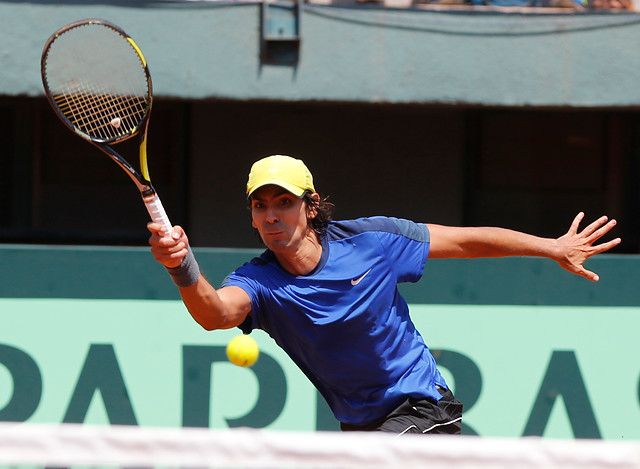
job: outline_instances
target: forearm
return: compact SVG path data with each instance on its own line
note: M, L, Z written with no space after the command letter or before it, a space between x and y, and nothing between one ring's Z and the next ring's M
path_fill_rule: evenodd
M164 236L163 227L155 223L148 223L148 228L152 235L149 241L154 258L164 266L174 282L178 287L184 303L193 318L204 328L208 330L229 328L240 325L251 311L251 301L247 293L239 287L227 287L217 290L201 275L199 266L191 249L186 234L182 228L178 226L173 227L171 238Z
M579 231L579 226L585 215L581 211L574 219L567 233L556 239L543 238L507 229L487 227L473 228L461 228L427 224L430 232L430 247L429 258L464 258L526 256L544 257L557 261L561 267L570 272L593 281L599 281L598 275L584 267L585 261L594 255L607 251L620 243L622 239L618 238L596 245L594 243L611 230L616 224L616 220L610 220L604 215Z
M247 294L238 287L230 287L217 290L201 275L199 266L190 248L178 268L166 268L174 282L179 288L180 294L186 307L194 319L206 330L225 329L233 327L242 323L250 311L250 301Z
M555 239L543 238L512 230L492 227L472 227L458 228L435 225L428 225L431 236L430 258L485 258L515 256L526 256L545 257L557 260L559 255Z
M225 329L239 325L242 321L239 322L231 320L232 316L229 312L229 308L223 302L217 290L201 275L200 275L196 283L190 286L179 288L181 297L191 316L206 330Z

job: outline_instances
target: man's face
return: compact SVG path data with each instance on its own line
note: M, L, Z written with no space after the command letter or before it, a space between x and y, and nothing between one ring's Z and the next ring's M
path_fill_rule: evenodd
M305 202L286 190L276 185L266 185L255 191L251 196L252 226L257 229L265 245L274 252L280 252L297 248L302 240L308 235L308 215Z

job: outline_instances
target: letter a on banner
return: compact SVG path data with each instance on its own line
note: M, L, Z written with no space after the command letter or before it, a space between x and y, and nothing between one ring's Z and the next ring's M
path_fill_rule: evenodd
M573 433L576 438L601 438L601 436L585 385L580 371L574 351L554 351L545 376L524 431L523 436L542 436L548 423L553 407L557 400L558 396L562 395L570 422Z

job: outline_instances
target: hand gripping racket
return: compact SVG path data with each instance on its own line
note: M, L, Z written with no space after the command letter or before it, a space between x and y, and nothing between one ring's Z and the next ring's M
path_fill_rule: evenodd
M147 161L147 130L152 103L152 84L146 61L136 43L120 28L104 20L88 19L72 23L56 31L46 42L41 59L41 73L46 96L59 118L75 133L95 145L126 171L138 188L152 220L163 225L167 233L171 233L171 224L156 192L151 184ZM140 172L114 150L111 145L127 140L140 133Z

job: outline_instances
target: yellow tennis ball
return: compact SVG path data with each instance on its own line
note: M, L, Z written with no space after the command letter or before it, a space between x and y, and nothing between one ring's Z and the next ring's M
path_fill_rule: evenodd
M259 354L259 349L255 340L248 335L243 335L235 336L228 344L226 350L227 356L230 362L238 366L245 367L252 366L257 361Z

